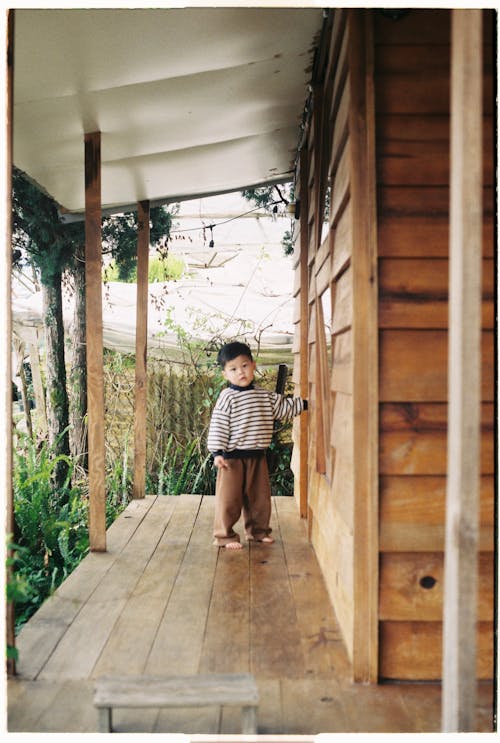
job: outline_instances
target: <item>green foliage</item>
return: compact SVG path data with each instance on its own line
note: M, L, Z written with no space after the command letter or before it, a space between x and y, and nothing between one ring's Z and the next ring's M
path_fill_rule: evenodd
M29 437L21 438L22 446L14 454L14 508L16 543L11 546L14 550L13 565L15 572L10 588L10 600L15 600L17 605L16 620L17 627L21 626L34 612L46 596L50 595L79 562L88 549L87 504L80 490L70 486L72 468L70 459L63 455L54 456L53 451L43 442L38 450ZM67 463L68 469L66 480L61 488L55 485L53 474L58 462L63 460Z
M118 268L118 278L112 280L129 281L132 274L136 268L138 221L136 212L122 214L109 216L103 221L102 230L102 239L107 248L107 252L111 253ZM170 212L164 207L153 207L150 211L150 244L156 247L160 251L166 251L166 243L169 237L172 223L172 216L175 212L175 207Z
M107 495L106 504L106 528L108 528L115 519L125 508L131 496L133 485L133 473L129 466L129 454L128 437L124 441L123 455L120 459L109 457L106 458L106 491Z
M284 208L294 199L294 190L292 182L283 184L264 186L245 189L241 192L242 197L259 208L263 208L270 213L282 213Z
M166 257L154 258L150 263L148 273L148 279L150 283L167 281L168 280L179 280L185 271L185 266L184 262L180 257L173 255L167 255Z
M17 649L17 648L7 644L6 649L6 657L7 659L11 659L17 662L19 658L19 653Z
M174 435L170 434L167 440L163 458L157 473L148 472L146 487L147 491L151 493L155 492L159 495L179 495L184 493L201 494L213 494L215 485L215 476L210 455L199 438L195 438L186 445L181 445L176 442Z
M148 283L161 282L172 280L178 280L183 274L186 266L180 257L171 255L154 258L149 262L148 271ZM137 267L136 262L134 259L132 267L128 272L126 278L122 278L124 272L114 259L104 270L102 278L106 281L134 283L137 281Z
M241 193L244 198L258 207L271 211L272 206L279 197L274 192L274 186L266 186L244 189Z
M15 264L21 266L23 253L27 253L29 260L39 269L41 282L51 287L58 284L64 271L72 266L78 248L85 244L85 229L84 220L66 224L60 220L56 202L37 187L22 171L14 168L12 181L13 203L13 248L15 248ZM103 244L115 259L119 274L119 280L126 280L136 265L138 220L136 211L129 213L104 217L102 223L102 236ZM172 217L179 208L175 205L168 210L164 207L153 207L150 211L150 244L161 250L165 250L172 223Z
M40 270L40 280L47 286L56 286L60 283L62 273L70 265L77 247L84 243L84 222L65 224L60 221L56 203L29 180L25 174L14 167L12 185L13 225L13 246L19 250L27 252L31 261Z
M277 496L292 496L294 492L294 477L290 467L290 463L292 448L292 443L281 441L277 436L272 441L267 454L272 495Z
M283 249L285 255L292 255L294 251L293 232L288 230L286 230L284 234L281 242Z
M32 615L42 603L74 569L88 552L88 500L83 486L71 486L72 466L71 460L63 455L55 456L53 451L44 441L39 447L27 436L19 435L17 449L14 453L13 483L14 497L15 541L11 540L8 546L12 554L7 561L10 575L7 584L7 601L16 603L16 629L20 628ZM63 487L57 487L53 477L54 470L62 459L69 467ZM108 525L122 506L113 502L114 493L110 495L106 507Z
M258 208L262 208L271 214L278 214L284 216L289 203L294 201L294 187L293 183L287 183L282 185L274 185L257 187L243 190L241 193L243 197ZM293 220L290 229L285 231L281 242L284 254L287 256L292 254L294 250L293 239Z

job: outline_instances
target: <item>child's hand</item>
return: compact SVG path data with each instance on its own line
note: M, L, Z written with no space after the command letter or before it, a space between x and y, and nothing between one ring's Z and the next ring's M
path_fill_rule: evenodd
M228 465L226 461L222 455L217 455L214 459L214 466L218 468L228 469Z

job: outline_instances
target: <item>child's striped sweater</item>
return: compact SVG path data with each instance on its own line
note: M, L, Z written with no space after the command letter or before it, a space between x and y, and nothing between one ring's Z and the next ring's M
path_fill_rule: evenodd
M214 456L222 455L226 458L242 457L256 455L269 447L272 438L274 421L279 419L289 420L307 408L307 401L300 398L291 398L251 385L242 388L232 384L221 392L213 411L208 434L208 449Z

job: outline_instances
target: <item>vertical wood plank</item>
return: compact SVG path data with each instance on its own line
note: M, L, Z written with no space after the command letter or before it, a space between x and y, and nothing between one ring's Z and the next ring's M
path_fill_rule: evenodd
M324 322L321 298L318 294L318 290L316 274L317 267L316 263L321 241L326 189L326 170L329 161L326 137L327 129L324 112L323 84L316 84L314 88L313 107L314 149L314 187L313 191L314 207L314 243L313 247L314 255L312 286L313 287L316 323L315 328L315 347L316 351L314 368L315 394L315 411L316 445L315 449L316 459L316 471L322 474L326 473L326 461L325 434L327 426L327 407L330 401L324 398L323 393L324 386L323 373Z
M352 257L353 305L352 335L353 339L353 412L354 578L353 678L359 682L376 682L378 672L378 435L378 358L377 339L378 335L376 261L376 203L375 170L372 15L369 11L350 10L348 17L349 47L348 52L351 107L349 113L349 128L351 159L350 172L352 214L353 253Z
M326 358L327 352L326 348L324 316L321 296L317 295L316 280L315 289L316 294L315 303L316 320L315 329L315 343L316 355L314 372L315 378L315 389L316 447L316 471L324 475L327 470L327 447L329 447L329 407L330 401L329 380L324 379L327 375L326 366Z
M300 258L300 265L298 269L300 273L300 396L304 399L309 399L309 349L308 338L309 328L308 273L308 247L309 243L308 224L309 201L308 194L308 164L307 149L303 148L300 153ZM309 416L308 411L304 411L299 417L300 453L299 513L301 518L307 518L308 510L308 465L309 443Z
M103 347L102 308L102 257L101 234L101 139L100 132L85 134L85 236L86 286L86 332L87 354L88 430L89 464L89 527L90 549L94 551L106 551L105 505L105 461L104 416Z
M451 95L450 244L448 412L448 457L445 543L445 557L442 732L469 732L475 729L476 665L477 577L478 515L480 477L479 466L480 431L481 327L482 187L482 11L474 9L452 10Z
M135 387L134 436L134 469L133 498L145 498L146 448L147 387L147 335L148 313L148 270L150 227L150 206L149 201L138 202L138 233L137 256L137 286Z
M13 97L14 75L14 10L10 8L7 12L7 25L6 50L7 54L6 126L6 154L5 171L7 188L6 199L5 264L4 286L5 296L4 313L6 330L4 351L5 413L1 436L1 450L5 465L6 521L5 526L7 535L14 535L14 510L12 480L12 399L11 368L12 364L11 353L12 321L11 297L12 231L12 168L13 142ZM15 639L15 612L13 603L9 601L6 605L6 644L14 648L16 644ZM8 676L16 673L16 664L14 658L7 658L6 668ZM7 566L7 580L14 568Z

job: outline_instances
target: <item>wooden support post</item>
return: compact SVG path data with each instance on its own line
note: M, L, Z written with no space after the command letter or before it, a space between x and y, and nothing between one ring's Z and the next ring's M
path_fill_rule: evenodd
M444 588L442 732L470 732L475 730L477 588L478 583L477 570L479 492L480 479L481 345L482 183L482 11L475 9L452 10L451 103L450 242L448 384L448 446Z
M14 532L14 509L12 479L12 368L11 345L12 323L11 293L12 235L12 160L13 144L12 140L13 120L14 54L14 10L7 10L7 64L6 117L6 149L5 172L7 188L6 187L6 198L5 271L3 279L6 304L4 308L5 325L4 368L3 378L5 382L5 404L0 445L2 458L5 457L5 481L4 485L6 497L6 533L12 537ZM13 601L6 604L6 644L8 651L6 669L9 676L16 675L16 664L13 655L15 651L15 611ZM12 566L7 566L6 575L8 581L12 573ZM10 549L7 556L13 556Z
M243 706L241 712L241 719L242 735L257 735L257 710L256 706L248 707Z
M147 390L147 335L148 313L148 268L150 229L150 208L149 201L138 202L138 233L137 256L137 294L136 317L136 347L134 433L134 469L133 498L145 498L146 449Z
M87 361L89 479L89 528L90 550L95 551L106 551L105 496L104 388L103 367L102 289L101 205L101 141L100 132L85 134L85 251L86 273L86 327Z
M309 209L308 186L307 148L305 146L300 153L300 211L299 215L300 225L300 267L295 270L300 270L300 396L304 399L309 399L309 348L308 344L309 326L309 281L308 266L309 230L308 217ZM309 447L309 415L306 411L299 416L300 458L299 510L301 518L308 518L308 484L309 474L308 469Z
M354 586L353 679L358 682L376 682L378 673L378 372L378 314L375 164L373 78L373 40L371 11L348 10L350 99L349 130L351 158L350 177L351 188L353 251L351 268L352 272L353 311L352 326L353 380L353 484L354 506Z

